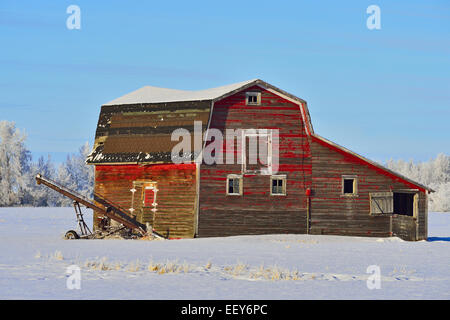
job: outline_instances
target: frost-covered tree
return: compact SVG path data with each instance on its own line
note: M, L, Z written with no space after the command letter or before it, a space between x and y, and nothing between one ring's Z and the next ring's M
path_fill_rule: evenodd
M94 168L85 164L86 157L90 150L89 144L85 143L79 150L78 154L72 154L68 155L65 161L59 165L56 170L49 156L46 161L43 157L39 158L37 162L32 164L29 175L29 179L30 191L27 203L36 206L72 206L72 200L43 185L36 185L35 176L39 173L43 176L52 180L86 197L93 198L94 172Z
M450 156L441 153L436 158L426 162L415 163L412 161L407 162L400 160L395 161L391 159L387 162L386 166L390 169L403 175L413 180L423 184L435 190L435 192L430 194L429 199L429 210L431 211L450 212Z
M0 121L0 206L10 206L22 204L28 191L27 181L26 177L29 170L29 163L31 159L31 155L30 151L26 149L25 145L26 135L17 129L14 122L4 121Z
M61 184L89 198L93 198L94 172L94 168L85 164L85 160L90 150L89 144L87 142L80 148L78 153L69 155L64 163L59 166L57 171L49 155L46 160L42 155L36 162L31 162L32 159L30 151L25 146L26 135L17 129L14 122L4 121L0 121L0 206L18 206L22 205L43 206L68 206L72 205L72 200L43 185L37 185L35 178L38 173L50 179L55 180Z
M89 144L86 142L79 150L78 154L74 154L68 155L66 161L58 167L57 176L57 181L68 188L78 192L79 193L88 198L93 198L94 174L94 167L86 165L85 160L90 151ZM63 206L67 206L72 204L71 200L65 196L65 199L61 199L59 205Z
M55 180L62 185L72 190L76 191L76 184L68 169L67 168L67 162L65 162L58 167L56 174L56 178ZM69 197L61 196L61 198L60 196L56 205L59 206L70 206L72 205L72 201Z
M445 183L438 186L433 189L437 192L431 194L430 197L430 206L432 211L449 212L450 212L450 182Z
M54 179L56 178L55 168L53 163L52 163L50 155L48 155L46 160L42 155L37 162L31 164L28 176L29 193L28 193L26 204L38 207L49 206L57 206L59 203L61 198L60 194L49 188L45 187L41 185L37 185L35 178L37 174L40 174L47 178Z

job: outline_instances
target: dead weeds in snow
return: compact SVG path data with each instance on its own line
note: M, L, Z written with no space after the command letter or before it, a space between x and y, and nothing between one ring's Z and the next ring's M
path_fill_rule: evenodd
M53 253L52 257L53 259L58 260L64 260L64 258L62 252L58 250L57 250Z
M256 280L269 280L273 281L288 280L301 280L301 276L298 270L290 270L285 268L281 268L277 266L267 267L267 268L262 265L255 270L251 270L249 274L250 278Z
M291 270L277 266L266 267L262 265L252 269L248 264L238 261L235 265L213 266L212 262L208 261L204 266L197 266L189 264L185 261L181 264L177 260L162 262L155 262L151 259L145 267L139 259L128 264L117 262L108 262L105 257L99 260L89 260L84 263L84 267L93 270L104 271L108 271L112 270L117 271L135 272L146 271L160 275L169 274L182 274L208 272L213 272L224 273L232 278L252 280L281 281L292 280L290 281L305 280L304 275L300 274L298 270ZM315 279L315 275L310 275L311 280Z

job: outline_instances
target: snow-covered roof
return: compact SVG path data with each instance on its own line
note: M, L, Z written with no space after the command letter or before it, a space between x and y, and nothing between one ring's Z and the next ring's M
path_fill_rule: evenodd
M255 83L262 80L254 79L245 81L214 88L204 90L192 91L172 89L149 86L145 86L139 89L109 102L103 105L121 105L128 104L151 103L159 103L170 102L189 101L214 100L227 94L250 84Z

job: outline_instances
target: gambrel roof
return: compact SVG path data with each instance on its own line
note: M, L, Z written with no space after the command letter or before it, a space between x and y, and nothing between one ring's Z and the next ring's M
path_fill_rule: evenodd
M201 121L203 132L206 130L214 102L225 98L247 88L258 86L271 91L302 106L301 108L303 118L308 125L308 132L312 131L309 114L305 101L274 86L259 79L252 79L215 88L195 91L181 90L146 86L102 105L93 150L86 160L87 164L139 163L162 163L171 161L171 150L179 142L171 141L171 133L178 128L185 128L192 134L194 121ZM197 156L193 153L185 156L193 159Z
M153 103L164 103L190 101L202 101L209 100L216 101L236 92L251 86L257 85L271 89L289 97L289 98L306 104L306 101L284 91L260 79L249 80L209 89L192 91L156 87L152 86L145 86L139 89L104 104L104 106Z
M148 103L164 103L171 102L196 101L213 100L243 87L251 83L258 81L258 79L254 79L210 89L193 91L181 90L149 86L145 86L137 90L104 104L105 106L110 105L141 104Z

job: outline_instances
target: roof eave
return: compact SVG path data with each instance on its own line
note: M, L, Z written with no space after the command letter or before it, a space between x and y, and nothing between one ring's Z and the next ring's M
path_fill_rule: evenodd
M410 179L400 174L389 169L378 163L364 157L350 150L331 141L317 134L313 133L312 136L350 155L359 159L368 164L386 172L399 178L411 184L429 192L435 192L434 190L428 187Z

